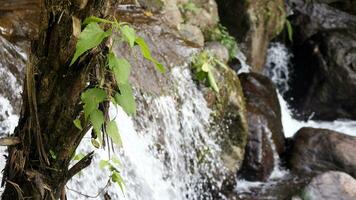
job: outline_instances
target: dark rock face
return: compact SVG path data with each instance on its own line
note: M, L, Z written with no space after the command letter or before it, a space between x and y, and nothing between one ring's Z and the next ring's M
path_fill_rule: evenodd
M295 67L291 93L294 93L295 100L293 103L302 113L302 118L307 118L312 115L314 119L331 120L338 118L345 118L356 119L356 102L352 100L356 98L356 67L356 33L345 30L333 30L320 33L315 35L301 45L295 47Z
M266 180L269 176L273 169L274 165L273 148L281 155L284 151L285 141L281 119L281 112L276 90L272 82L266 77L262 75L253 73L243 74L239 75L246 100L246 104L249 135L248 143L245 150L245 157L242 169L240 173L245 179L252 180ZM274 143L272 147L271 140Z
M321 120L333 120L339 118L343 118L356 119L356 102L350 99L355 99L356 95L353 91L356 89L356 16L350 14L338 9L344 3L348 1L319 1L312 3L308 3L301 0L290 0L289 4L293 9L296 14L292 16L293 31L295 42L293 48L294 55L293 62L294 65L293 74L290 81L291 90L286 95L292 98L291 104L299 111L297 118L306 119L311 118ZM338 2L342 4L334 4Z
M346 135L334 131L323 129L303 128L298 131L294 137L294 142L290 153L289 164L292 170L299 173L316 174L322 172L333 170L342 171L356 177L356 137Z
M303 190L301 195L302 199L315 200L336 200L334 199L343 200L352 200L356 199L356 180L347 174L342 172L330 171L314 177L307 187Z

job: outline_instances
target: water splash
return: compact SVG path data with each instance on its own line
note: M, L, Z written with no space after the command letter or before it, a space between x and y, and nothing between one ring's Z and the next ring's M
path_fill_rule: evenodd
M241 67L237 72L238 74L242 73L246 73L250 72L251 67L247 64L247 59L245 55L242 53L244 52L238 51L235 57L240 61Z
M274 82L278 89L281 94L284 95L289 89L289 83L288 83L290 76L290 71L291 67L290 65L290 61L293 55L291 53L285 45L281 43L271 43L271 44L267 52L267 57L265 66L264 71L263 73L270 78Z

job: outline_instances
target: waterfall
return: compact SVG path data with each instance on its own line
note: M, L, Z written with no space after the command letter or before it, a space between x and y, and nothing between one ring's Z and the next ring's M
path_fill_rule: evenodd
M347 134L356 136L356 121L348 120L341 120L341 119L330 122L323 121L309 120L307 122L295 120L292 116L292 111L288 104L282 96L289 88L288 82L290 71L290 60L293 56L286 46L280 43L272 43L268 50L267 60L265 69L264 73L275 83L278 89L277 91L280 104L281 108L283 129L286 137L290 137L294 135L300 128L305 127L323 128L332 130L340 132Z
M136 92L139 114L135 117L129 117L120 108L111 110L111 114L116 116L123 143L123 149L115 149L121 160L121 170L125 184L124 195L118 187L113 184L106 189L113 199L140 199L154 200L171 199L182 200L214 199L206 186L220 187L225 177L225 168L219 156L220 149L215 138L216 133L210 124L210 117L211 111L208 107L202 93L197 88L191 77L189 68L184 67L174 67L171 75L176 84L176 95L170 96L153 96ZM107 170L98 170L98 162L102 159L107 159L107 152L101 149L96 151L94 163L72 179L68 185L69 199L87 199L82 195L78 194L78 190L95 197L106 184L109 174ZM92 149L88 135L78 147L78 152L88 152Z

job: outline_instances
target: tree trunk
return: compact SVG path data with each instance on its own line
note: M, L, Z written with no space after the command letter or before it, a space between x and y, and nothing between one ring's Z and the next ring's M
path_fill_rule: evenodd
M28 198L33 199L65 199L65 185L70 178L82 169L90 164L92 154L88 155L68 170L70 161L76 149L89 127L84 127L83 131L78 130L73 124L73 120L78 117L82 118L82 105L80 105L80 93L85 90L89 81L89 74L94 71L102 57L98 50L91 52L74 65L68 66L75 50L76 38L73 33L74 17L81 20L91 15L106 17L111 1L103 0L40 0L41 20L39 27L39 38L32 42L30 56L27 66L25 84L23 95L23 106L18 126L13 134L20 139L21 143L10 147L2 184L6 187L1 199L11 200Z

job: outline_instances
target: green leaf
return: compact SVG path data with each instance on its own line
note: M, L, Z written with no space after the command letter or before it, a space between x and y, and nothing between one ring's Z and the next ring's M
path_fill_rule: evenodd
M113 163L120 165L121 165L121 161L116 157L118 156L113 155L112 159Z
M103 31L97 23L93 22L87 25L84 29L79 36L79 39L76 45L76 51L70 64L71 65L84 53L89 50L97 46L107 37L111 35L111 32L107 32Z
M288 37L291 43L292 41L293 43L293 33L292 26L289 20L286 20L286 25L287 29Z
M217 85L214 77L213 76L212 72L210 70L208 73L208 80L210 85L213 89L214 91L219 92L219 89Z
M117 92L115 95L115 100L123 109L126 113L130 115L134 115L136 112L136 105L132 90L130 85L126 84L120 84L119 86L120 92Z
M108 135L112 140L113 142L121 147L122 147L122 142L119 132L117 125L115 121L110 121L107 125L106 130Z
M103 102L106 98L107 96L105 90L98 88L90 88L83 92L81 96L81 99L84 104L84 111L85 119L87 119L90 114L95 110L97 109L99 103Z
M80 130L83 130L80 119L75 119L73 122L76 127Z
M207 72L209 72L211 67L211 65L207 62L205 62L202 66L202 68L201 66L202 71Z
M104 116L103 114L100 110L96 109L91 113L89 118L93 126L93 128L96 134L99 135L101 131L100 131L105 119L104 120Z
M166 70L164 66L152 57L151 53L148 46L142 37L137 37L135 41L136 44L139 45L141 52L144 57L145 58L153 63L159 72L164 73Z
M73 157L73 160L78 160L78 161L85 157L85 154L81 153L78 154Z
M111 176L112 181L116 183L117 183L120 188L122 192L124 192L123 188L124 184L124 182L119 172L113 171L112 175Z
M134 29L128 25L123 25L125 26L122 26L120 30L121 30L122 35L125 40L126 41L127 41L131 48L132 47L133 47L135 43L136 37L136 33Z
M105 160L101 160L99 163L99 168L102 170L109 165L109 161Z
M92 23L104 23L113 24L115 23L109 20L104 19L93 16L89 16L91 17L88 17L84 20L83 25L86 25Z
M52 157L55 161L57 157L54 151L53 150L49 150L51 158Z
M113 72L116 80L118 84L121 83L128 83L129 78L131 69L131 66L129 62L125 59L121 58L117 58L115 54L114 53L110 53L108 56L108 63L109 67Z
M92 138L91 137L91 142L94 147L96 148L100 148L100 144L96 139Z

